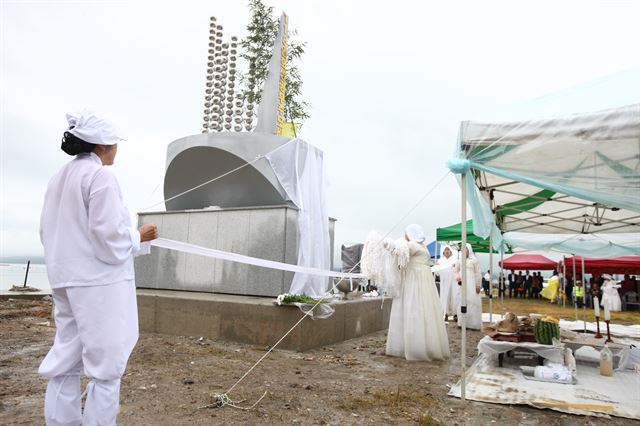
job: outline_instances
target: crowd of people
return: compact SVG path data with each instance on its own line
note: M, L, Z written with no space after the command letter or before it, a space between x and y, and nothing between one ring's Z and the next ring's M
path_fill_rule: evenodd
M622 310L622 301L627 293L639 294L638 281L636 277L628 274L625 275L623 281L617 282L610 274L592 274L586 284L587 291L585 292L585 284L581 275L577 275L577 280L573 279L572 275L568 274L562 287L562 274L553 271L545 287L541 272L519 271L511 270L505 278L503 272L499 272L497 285L498 297L502 297L530 299L546 299L553 303L564 302L582 307L584 303L588 307L593 308L595 298L604 306L605 301L609 303L611 310L617 311ZM490 295L490 288L491 274L489 270L482 278L482 287L486 295Z
M575 281L571 275L568 275L566 281L566 288L563 296L571 303L575 303L581 308L585 303L587 307L593 308L596 297L602 306L608 302L612 311L617 311L622 310L622 300L628 292L638 294L638 281L636 277L626 274L623 280L619 282L614 280L612 276L608 274L594 274L586 281L587 289L585 292L585 283L581 275L577 275Z
M544 280L540 272L535 272L525 271L524 275L522 271L516 272L512 270L505 278L502 272L498 279L498 289L499 297L506 296L508 292L508 297L537 299L541 297L541 293L543 289L543 284ZM489 286L489 281L491 277L488 270L483 280L486 281L487 290ZM489 295L488 290L485 294Z

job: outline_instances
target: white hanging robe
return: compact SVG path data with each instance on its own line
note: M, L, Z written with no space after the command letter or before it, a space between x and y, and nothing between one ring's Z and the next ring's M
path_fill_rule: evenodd
M482 278L479 261L473 257L469 257L466 261L466 280L467 284L466 288L467 300L466 327L470 329L480 330L482 326L482 308L481 295L475 290L481 287L481 282ZM457 301L458 325L461 325L461 291ZM460 261L457 261L454 267L454 273L456 277L456 282L461 276L461 272Z
M438 309L439 305L438 295L431 270L428 265L429 255L425 247L421 244L411 241L407 244L410 251L410 261L402 268L402 278L398 289L398 293L393 299L390 316L386 347L386 355L402 357L410 361L417 360L443 360L449 358L450 354L446 329L444 320Z

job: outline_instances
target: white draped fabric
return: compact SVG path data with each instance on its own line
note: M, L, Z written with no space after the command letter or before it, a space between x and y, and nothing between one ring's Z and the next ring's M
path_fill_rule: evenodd
M288 142L283 147L265 155L278 179L290 199L298 208L298 265L324 270L330 269L330 248L328 215L326 200L327 179L324 168L322 151L298 139ZM293 280L289 293L294 294L305 294L311 297L318 298L327 294L328 286L328 278L321 276L296 273Z
M443 317L440 312L439 300L432 273L427 263L429 256L428 252L424 246L411 241L408 245L410 250L410 261L403 271L399 294L393 299L386 348L387 355L403 357L410 361L417 360L441 360L449 358L450 354L447 334Z
M350 280L368 278L363 274L346 273L328 270L306 267L268 260L210 248L200 246L192 244L163 238L159 238L147 243L141 243L141 252L146 247L152 246L172 250L218 259L262 267L304 274L316 275L322 277L333 277ZM148 253L139 253L143 255Z
M479 261L474 256L470 246L466 245L469 252L469 256L466 261L467 301L466 328L471 329L480 330L482 326L482 306L481 297L479 293L482 278ZM454 273L457 282L460 279L461 273L460 261L457 261L454 267ZM459 296L456 304L458 315L458 325L461 326L461 298Z

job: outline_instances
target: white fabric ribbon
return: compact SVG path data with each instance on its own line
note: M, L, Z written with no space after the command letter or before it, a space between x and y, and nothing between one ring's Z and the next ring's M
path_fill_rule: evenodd
M151 241L151 246L173 250L181 251L187 253L213 258L241 263L257 266L287 271L327 277L334 277L346 279L367 279L366 275L362 274L353 274L300 266L274 261L252 257L235 253L218 250L178 241L163 238L159 238Z

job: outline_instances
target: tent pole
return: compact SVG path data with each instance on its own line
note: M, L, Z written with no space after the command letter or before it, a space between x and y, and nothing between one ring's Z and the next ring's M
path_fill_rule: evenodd
M566 269L565 258L563 254L563 308L567 307L566 306Z
M500 263L500 272L504 281L504 291L502 292L501 299L501 303L503 303L504 295L506 291L506 276L505 278L503 263L504 265L504 243L501 243L500 252L500 258L501 256ZM499 280L499 284L498 284L500 287L500 277Z
M492 286L493 268L493 242L492 233L490 233L489 238L489 273L490 277L489 282L489 323L491 324L493 323L492 318L493 311L492 306L492 301L493 295L492 290L493 290Z
M584 333L588 332L587 331L586 326L586 311L587 291L586 284L585 271L584 260L584 256L581 256L581 266L583 281L584 296L583 297L583 315L584 329Z
M462 240L460 264L461 282L461 316L460 314L461 327L461 400L466 402L466 393L465 389L466 385L466 320L467 298L467 273L466 264L468 254L466 245L467 241L467 226L466 228L467 214L466 208L467 198L466 173L461 173L461 234Z
M576 287L577 278L576 274L575 255L576 254L572 254L572 263L573 273L574 287ZM575 314L576 321L578 321L578 313L577 302L577 298L574 300ZM582 282L583 286L583 304L584 302L584 282ZM584 276L581 280L582 281L584 280Z

